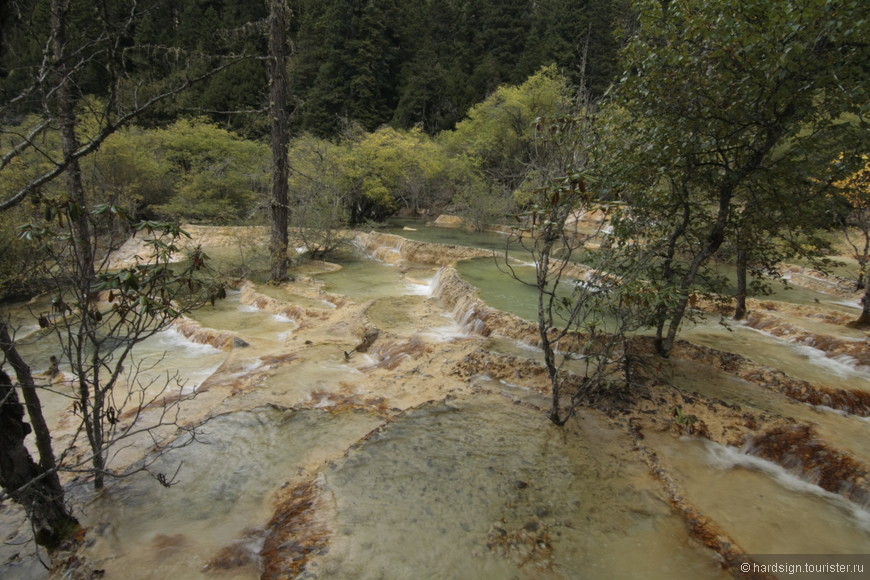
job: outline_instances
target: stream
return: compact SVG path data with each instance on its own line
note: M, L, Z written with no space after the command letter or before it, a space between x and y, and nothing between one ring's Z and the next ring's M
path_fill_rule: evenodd
M400 240L381 254L362 244L336 261L339 268L311 266L297 280L278 288L247 283L216 304L193 314L191 324L162 332L136 348L143 381L194 398L181 402L179 422L197 426L195 438L174 430L160 430L160 454L149 439L136 440L116 458L116 468L130 472L97 495L81 480L69 481L70 498L88 531L81 555L107 578L268 578L271 563L263 555L280 497L302 484L312 485L318 497L310 518L326 531L326 543L306 552L301 578L508 578L685 579L730 577L716 553L694 538L641 454L624 421L586 408L562 430L546 420L547 395L522 376L521 368L539 360L539 350L495 329L489 337L477 333L468 315L439 299L443 264L406 254ZM675 433L663 424L659 430L645 429L643 441L698 509L718 523L747 553L870 554L870 506L830 491L740 447ZM760 414L810 424L822 441L870 466L870 419L802 402L698 360L674 360L666 370L678 390ZM797 379L837 388L870 392L870 369L860 360L743 324L724 326L712 319L683 329L684 339L784 371ZM450 244L457 261L457 275L480 290L480 297L489 307L530 319L530 289L507 279L492 260L471 250L503 248L504 236L417 225L406 233L418 242ZM15 505L0 503L0 525L8 542L0 549L0 576L5 579L45 579ZM41 334L27 313L43 306L38 301L6 308L18 328L22 351L40 373L58 344ZM42 396L48 420L57 427L56 446L70 442L69 388L59 381ZM783 308L778 317L809 332L859 344L867 335ZM858 313L847 301L803 289L790 297L786 291L764 300L809 305L822 313ZM481 355L516 361L516 379L469 365ZM140 467L172 477L174 485L166 489ZM359 350L360 338L373 327L380 333L370 345ZM218 335L238 338L231 349L218 344Z

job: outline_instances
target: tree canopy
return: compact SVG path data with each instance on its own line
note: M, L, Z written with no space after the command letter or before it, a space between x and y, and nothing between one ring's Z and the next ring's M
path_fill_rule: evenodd
M773 238L797 225L811 223L814 215L796 210L812 190L812 176L822 174L829 160L819 153L854 144L855 131L866 131L866 124L844 125L838 121L846 113L866 114L867 10L863 2L802 0L732 2L728 0L710 2L641 0L634 4L639 15L639 29L624 50L626 73L616 90L612 114L615 168L624 172L610 184L631 210L629 218L620 222L623 236L644 240L661 258L653 278L661 284L660 295L674 297L674 302L658 304L658 333L660 352L668 353L702 268L740 228L759 228ZM758 216L771 216L775 211L780 219L759 221Z

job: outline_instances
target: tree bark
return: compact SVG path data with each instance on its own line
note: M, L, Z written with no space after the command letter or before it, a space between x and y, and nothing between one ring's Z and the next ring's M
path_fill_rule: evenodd
M725 240L726 232L732 209L731 205L738 187L749 176L760 168L766 156L780 140L785 131L787 121L794 117L794 108L790 106L786 108L777 122L768 128L763 142L759 144L741 167L725 175L718 187L718 205L716 219L706 237L703 247L690 264L678 287L680 298L671 316L666 337L662 333L664 325L660 323L657 329L655 344L658 354L666 358L670 355L679 328L689 303L692 286L700 269L719 249Z
M664 323L658 326L655 344L658 354L665 358L669 357L679 328L688 306L690 293L698 272L703 265L718 251L725 239L725 232L731 210L731 202L737 181L726 183L720 188L717 218L706 239L705 245L700 252L692 261L678 288L681 296L670 318L667 334L663 336Z
M34 462L24 443L31 430L29 425L24 422L24 410L8 375L0 369L0 483L5 491L18 503L24 507L33 527L36 542L50 550L57 548L78 529L79 523L68 511L64 503L63 490L57 482L56 472L49 471Z
M61 147L66 168L66 187L69 205L67 211L72 237L72 249L74 253L74 280L81 303L78 307L84 316L91 311L92 294L91 289L95 279L95 255L92 241L87 200L79 161L76 155L79 145L77 134L76 104L78 99L71 77L72 71L68 63L67 13L69 9L69 0L51 0L52 57L57 86L55 95L57 116L60 128ZM85 356L80 348L69 354L80 359L71 363L78 374L79 390L79 402L90 446L93 453L94 485L98 490L104 486L105 456L102 424L101 393L90 393L90 385L83 372L86 366L81 359ZM83 316L80 326L74 332L78 335L75 342L79 345L89 344L95 347L95 353L99 352L98 341L93 329ZM94 376L94 386L99 384ZM99 365L93 365L95 373Z
M270 52L270 81L271 145L273 167L272 178L271 223L270 258L271 256L270 279L273 283L285 281L288 277L289 211L288 179L289 175L288 153L289 135L289 120L287 111L288 89L287 69L288 51L287 31L289 9L285 0L269 0L270 12L269 48Z
M870 269L869 267L864 285L865 292L862 301L862 312L855 324L861 326L870 326Z
M50 474L46 476L58 491L62 490L56 471L56 466L49 428L42 413L42 408L30 368L19 354L12 340L6 322L0 322L0 348L8 361L15 371L17 378L22 390L29 417L34 429L38 452L40 459L40 467Z
M70 203L79 206L69 213L71 219L75 218L73 224L73 243L79 278L77 282L87 291L94 277L94 258L92 250L86 199L79 160L77 154L79 144L76 132L76 120L75 111L77 99L71 77L71 71L68 63L66 19L69 4L69 0L51 0L51 27L53 36L52 49L55 75L57 83L56 96L57 115L60 127L61 146L66 170L66 187Z
M736 306L734 316L734 320L741 320L746 317L747 311L746 303L747 295L747 280L748 258L748 252L738 240L738 244L736 266L737 283L736 294Z

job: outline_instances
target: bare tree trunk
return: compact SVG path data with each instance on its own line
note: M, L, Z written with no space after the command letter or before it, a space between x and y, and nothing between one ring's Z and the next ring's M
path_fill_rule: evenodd
M25 362L16 349L11 337L6 322L0 322L0 348L15 371L19 383L21 387L30 420L35 432L35 436L40 459L40 467L50 474L45 477L50 480L58 491L62 491L56 471L56 466L49 428L42 413L42 408L30 368Z
M56 472L35 463L26 448L24 442L31 429L24 421L24 410L8 375L0 369L0 485L14 500L25 508L32 525L36 542L49 549L55 549L78 529L79 523L68 511L64 503L63 489L58 482Z
M75 112L77 100L72 80L68 54L66 21L69 8L69 0L51 0L52 55L57 84L55 96L57 113L60 128L61 146L66 168L66 188L70 206L68 215L72 232L72 247L74 254L74 282L78 295L83 302L79 309L86 313L91 311L91 287L95 280L95 262L86 197L79 160L75 155L80 143L76 134L77 123ZM80 405L90 446L93 451L94 482L95 488L100 489L104 484L104 444L101 425L101 398L98 393L90 394L90 384L81 371L87 366L83 360L71 361L78 374ZM84 320L75 332L77 345L96 344L96 338L90 325ZM82 347L70 351L70 356L83 357Z
M734 316L734 320L741 320L746 316L747 312L746 302L747 296L747 279L748 257L748 252L738 238L738 244L736 266L737 283L736 294L736 306Z
M86 201L79 160L76 154L79 144L76 132L75 108L77 100L72 82L70 66L67 62L67 36L65 23L69 6L69 0L51 0L51 27L53 35L52 54L57 81L56 98L57 116L59 121L62 152L66 166L66 185L70 203L77 205L78 212L71 212L70 216L76 216L73 241L80 278L79 283L86 289L93 280L94 270L94 260L91 246L90 229L86 208Z
M548 298L546 291L549 283L550 251L554 242L551 236L544 236L541 251L536 264L536 287L538 291L538 322L539 336L541 340L541 347L551 386L551 404L548 416L551 422L562 427L567 421L568 417L563 417L561 405L562 391L558 375L558 367L555 360L555 349L550 339L549 331L553 324L551 313L551 308L548 304Z
M289 122L287 110L288 90L287 74L288 48L287 33L289 10L285 0L269 0L270 16L269 48L270 52L270 79L271 146L273 163L271 212L272 222L270 246L271 264L270 280L274 283L288 280L288 236L289 216L288 181L289 167L288 160Z
M855 324L862 326L870 326L870 267L868 269L864 286L865 293L862 299L862 312Z

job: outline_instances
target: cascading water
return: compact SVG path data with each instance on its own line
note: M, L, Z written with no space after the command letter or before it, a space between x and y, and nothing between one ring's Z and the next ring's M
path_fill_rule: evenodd
M91 527L83 555L112 578L193 578L213 574L228 578L254 578L261 575L258 550L275 533L266 529L274 496L302 481L315 481L325 508L321 516L329 550L308 560L305 577L334 578L425 577L643 578L724 578L715 554L694 541L630 441L628 419L585 411L563 431L547 423L545 382L528 387L528 372L537 362L534 324L501 310L526 299L517 294L495 307L488 295L513 283L502 274L477 279L481 293L444 264L492 251L404 242L394 236L363 234L356 244L383 261L347 257L339 271L310 271L297 282L277 288L250 286L194 316L196 329L189 338L179 329L159 335L139 357L167 355L158 371L181 370L197 394L182 415L193 424L203 421L203 441L169 450L151 468L170 477L181 464L177 485L166 490L143 474L110 484L106 496L89 499L81 518ZM869 547L866 508L740 449L669 435L676 421L667 418L643 440L703 513L713 518L747 551L866 553ZM685 360L665 369L682 392L700 392L701 402L722 399L745 424L778 415L808 424L832 447L870 465L865 419L806 405L701 360ZM786 340L741 327L731 332L711 326L688 331L687 338L771 364L814 383L832 379L832 369ZM3 578L36 578L38 569L20 557L2 568ZM837 383L861 390L868 384L860 365L847 365ZM197 331L204 340L226 335L234 339L226 350L192 341ZM133 468L152 451L143 444L124 456ZM459 265L459 274L481 273L484 259ZM0 518L4 531L13 529L11 508L4 506ZM54 349L48 342L34 342L35 356L43 358ZM66 413L68 399L56 398L54 420ZM73 490L80 502L89 492Z

